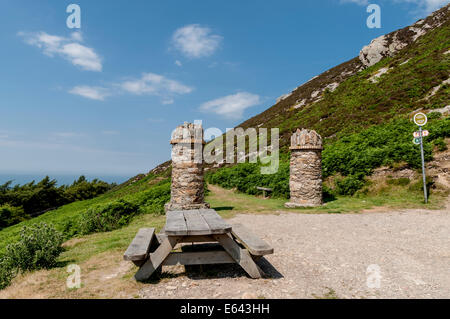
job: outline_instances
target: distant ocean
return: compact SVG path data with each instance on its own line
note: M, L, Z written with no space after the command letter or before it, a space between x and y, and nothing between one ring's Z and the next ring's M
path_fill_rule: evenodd
M34 175L26 174L8 174L0 173L0 186L8 181L13 180L12 185L20 184L21 185L28 183L32 181L38 182L44 178L46 174L38 174ZM114 183L121 184L133 176L119 176L97 175L87 175L86 173L85 177L90 181L96 178L103 181L110 183ZM58 180L57 181L58 186L65 185L69 185L79 178L80 175L67 175L49 174L47 175L52 179Z

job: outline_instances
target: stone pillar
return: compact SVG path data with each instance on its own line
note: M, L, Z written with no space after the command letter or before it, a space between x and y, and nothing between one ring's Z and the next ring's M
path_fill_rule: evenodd
M183 210L209 208L209 204L204 202L204 187L203 164L203 148L205 143L203 139L203 129L201 124L184 123L183 125L179 126L173 131L171 140L172 148L172 172L171 201L165 205L165 211L174 210Z
M323 205L322 194L322 162L321 153L323 148L321 136L312 130L302 129L298 129L291 138L290 180L290 201L284 205L289 208L304 207L313 207Z

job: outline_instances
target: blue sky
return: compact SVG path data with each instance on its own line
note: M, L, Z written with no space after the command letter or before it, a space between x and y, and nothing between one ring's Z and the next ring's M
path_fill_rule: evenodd
M67 1L1 0L0 8L0 173L131 175L148 171L156 165L170 158L170 133L178 125L186 121L202 120L204 127L218 127L223 131L270 107L277 98L322 72L358 55L360 49L376 37L411 24L433 10L449 2L445 0L381 0L373 2L381 6L382 29L369 29L366 25L368 0L337 0L219 1L207 0L185 1ZM68 29L66 8L71 2L81 6L81 29Z

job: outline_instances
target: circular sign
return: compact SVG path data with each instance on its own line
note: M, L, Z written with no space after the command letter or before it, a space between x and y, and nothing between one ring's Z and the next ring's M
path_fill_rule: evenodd
M419 126L423 126L427 124L427 116L423 113L418 113L414 115L414 123Z
M419 145L420 143L420 138L414 138L413 141L414 144Z

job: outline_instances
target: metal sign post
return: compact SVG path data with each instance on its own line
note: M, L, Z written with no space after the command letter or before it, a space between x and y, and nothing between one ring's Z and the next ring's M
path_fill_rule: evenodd
M414 115L414 120L415 124L419 126L419 134L420 144L421 156L422 168L423 186L425 203L429 202L428 201L427 194L426 182L425 165L424 157L423 142L423 133L422 128L427 122L427 118L425 114L421 113L418 113Z
M425 166L424 158L423 141L422 130L422 126L419 126L420 138L420 145L421 155L422 167L423 185L424 195L425 203L427 203L428 202L427 195L426 181Z

